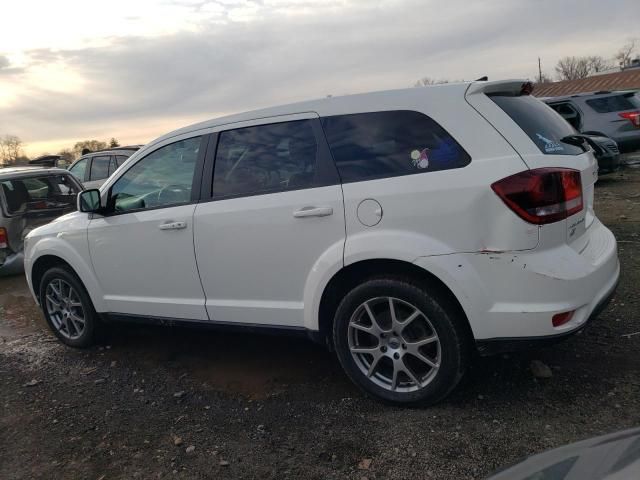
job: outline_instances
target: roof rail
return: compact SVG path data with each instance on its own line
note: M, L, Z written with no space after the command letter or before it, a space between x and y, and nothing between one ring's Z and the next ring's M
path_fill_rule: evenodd
M136 145L120 146L116 147L101 149L93 151L89 151L83 154L82 156L86 155L91 154L108 151L132 150L138 150L144 146L143 144L138 144Z

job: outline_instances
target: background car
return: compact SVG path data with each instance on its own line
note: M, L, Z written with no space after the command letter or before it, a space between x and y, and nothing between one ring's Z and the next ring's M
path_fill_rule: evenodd
M568 96L547 98L540 98L544 101L561 115L580 133L609 137L615 141L623 153L640 148L640 92L635 91L602 91L591 93L585 93Z
M615 141L609 137L602 135L591 135L583 134L589 141L590 145L594 151L594 154L598 162L599 171L597 172L600 174L612 173L620 169L621 164L619 147Z
M117 147L88 153L84 155L69 167L69 171L83 184L85 188L99 188L106 179L136 151L140 149L141 145L133 145L131 146Z
M22 271L23 241L29 231L75 209L77 193L82 190L81 184L65 170L56 168L44 169L36 167L16 167L12 168L0 169L0 274L18 273Z

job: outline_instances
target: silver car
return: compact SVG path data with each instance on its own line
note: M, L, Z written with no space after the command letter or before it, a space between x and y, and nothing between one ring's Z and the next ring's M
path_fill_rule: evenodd
M583 93L569 96L541 98L551 107L562 116L577 130L583 133L613 138L622 152L633 151L640 148L640 91L601 91L592 93Z
M133 146L118 147L86 153L79 159L70 166L68 170L83 184L85 188L99 188L111 174L142 146L140 145L131 145Z
M57 168L25 167L0 168L0 275L18 273L23 270L23 241L28 232L38 226L43 225L60 216L75 210L77 193L82 190L82 185L66 170Z

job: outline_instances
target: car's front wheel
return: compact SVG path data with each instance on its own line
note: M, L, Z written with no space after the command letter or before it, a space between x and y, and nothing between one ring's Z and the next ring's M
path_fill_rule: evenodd
M408 280L390 277L369 280L356 287L345 296L338 307L334 323L334 343L338 357L345 371L352 380L369 394L391 403L402 404L432 404L444 398L460 381L466 366L466 333L458 313L443 297Z
M73 347L82 348L90 346L94 341L98 327L99 320L87 291L75 274L62 267L53 267L45 272L40 283L40 301L45 318L53 333L65 344Z

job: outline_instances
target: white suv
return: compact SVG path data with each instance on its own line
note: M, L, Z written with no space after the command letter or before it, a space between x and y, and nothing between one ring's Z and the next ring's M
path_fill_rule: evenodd
M101 325L116 320L140 320L303 333L335 350L348 376L368 393L392 403L432 403L445 397L458 383L473 353L487 354L563 337L582 328L611 297L620 274L615 237L593 214L593 199L597 170L594 156L563 118L530 94L530 85L519 81L464 83L330 98L246 113L200 123L165 135L137 151L99 190L88 190L79 195L79 210L31 232L27 239L25 268L29 284L52 330L67 346L89 346Z

